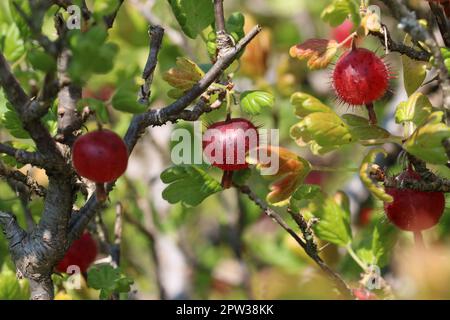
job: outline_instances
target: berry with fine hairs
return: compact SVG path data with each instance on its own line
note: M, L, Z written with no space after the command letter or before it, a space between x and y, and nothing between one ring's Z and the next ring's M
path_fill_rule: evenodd
M354 47L342 55L337 62L333 74L333 83L335 91L340 100L350 105L356 106L372 104L375 101L383 97L388 90L390 77L389 70L384 61L368 49Z
M126 146L122 139L115 133L109 130L100 130L88 133L78 138L73 145L72 159L74 168L79 175L97 183L105 183L113 181L120 177L126 171L128 160L128 151Z
M85 273L91 264L94 262L98 252L97 245L95 241L89 233L85 232L80 238L74 241L66 253L64 257L58 264L56 268L57 272L67 272L68 267L72 265L78 266L81 272Z
M238 170L246 169L249 165L246 161L246 156L251 148L256 148L259 144L259 140L258 129L253 123L246 119L242 118L235 118L224 121L216 122L208 127L203 136L202 144L205 156L213 166L217 167L224 171L224 175L222 181L222 187L227 188L231 187L232 172Z
M439 221L444 211L445 205L445 197L443 192L428 192L409 189L386 188L386 192L394 198L393 202L389 203L385 203L384 208L388 218L395 225L402 230L416 232L428 229L436 225ZM414 181L421 181L421 176L410 167L395 178L396 184L401 184L403 180Z

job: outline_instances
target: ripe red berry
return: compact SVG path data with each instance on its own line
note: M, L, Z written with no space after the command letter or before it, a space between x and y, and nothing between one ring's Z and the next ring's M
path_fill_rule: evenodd
M351 105L365 105L370 104L383 97L388 89L390 76L388 68L382 59L377 56L371 51L364 48L352 48L343 54L337 62L333 74L333 80L334 88L338 96L342 101Z
M222 183L225 188L229 187L231 183L231 172L234 171L248 168L248 164L246 161L246 156L251 148L256 148L259 144L258 129L249 121L242 118L237 118L215 123L208 127L204 134L202 143L205 156L211 164L225 171Z
M357 300L377 300L377 296L368 290L367 290L363 288L357 288L352 290L354 295Z
M347 19L342 24L331 30L331 37L339 43L340 43L347 39L351 34L354 26L352 22L351 21ZM348 39L344 44L345 47L349 48L351 47L352 39Z
M97 183L104 183L114 181L124 173L127 167L128 159L128 151L126 146L122 139L114 132L107 130L98 130L84 135L78 138L73 145L73 153L72 158L75 169L79 175L84 177Z
M360 226L367 226L370 222L371 218L373 214L373 208L367 207L363 207L365 208L361 208L358 219L358 222Z
M56 268L57 272L67 272L68 267L72 265L78 266L81 272L85 273L91 264L94 262L97 255L97 245L95 241L90 234L86 232L78 239L74 241L66 253L64 257L58 264Z
M418 232L435 226L438 222L443 213L445 206L445 195L441 192L427 192L408 189L386 188L386 192L394 198L394 201L390 203L385 203L384 207L388 218L393 223L399 228L406 231ZM421 181L421 176L410 168L395 178L398 184L403 180L414 180Z

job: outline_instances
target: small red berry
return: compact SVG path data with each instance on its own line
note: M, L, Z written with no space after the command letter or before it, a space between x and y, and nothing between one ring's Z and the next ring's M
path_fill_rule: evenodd
M331 37L339 43L341 43L348 38L351 34L354 26L352 22L351 21L347 19L342 24L331 30ZM348 39L343 45L348 48L350 48L351 47L352 39Z
M337 62L333 74L333 78L334 88L338 96L342 101L351 105L365 105L370 104L383 97L388 89L390 76L388 68L381 58L377 56L371 51L364 48L352 48L343 54Z
M373 208L367 207L365 207L361 209L359 214L358 221L360 226L367 226L370 222L371 218L373 214Z
M368 290L367 290L363 288L357 288L352 290L354 295L357 300L377 300L377 296Z
M56 268L57 272L67 272L68 267L72 265L78 266L81 272L85 273L91 264L94 262L97 255L97 245L95 241L90 234L86 232L78 239L74 241L66 253L64 257L58 264Z
M104 183L114 181L124 173L127 167L128 159L128 151L126 146L122 139L114 132L107 130L98 130L84 135L78 138L73 145L73 153L72 158L74 167L78 174L97 183Z
M205 132L203 138L203 147L204 151L212 151L204 153L213 166L215 166L225 171L233 171L248 168L248 164L245 159L250 147L257 147L259 142L258 132L256 127L248 120L241 118L237 118L226 121L223 121L212 124Z
M248 120L241 118L237 118L215 123L208 127L204 134L202 143L205 156L213 166L216 166L224 171L224 178L221 182L225 189L231 185L231 172L237 170L245 169L249 166L246 161L246 157L250 149L258 147L259 143L258 129Z
M385 203L384 207L388 218L393 223L399 228L406 231L418 232L435 226L439 221L444 211L445 205L445 195L441 192L427 192L408 189L386 188L386 192L394 198L393 202L389 203ZM421 181L421 176L410 168L405 171L396 177L396 181L400 184L402 180L414 180Z

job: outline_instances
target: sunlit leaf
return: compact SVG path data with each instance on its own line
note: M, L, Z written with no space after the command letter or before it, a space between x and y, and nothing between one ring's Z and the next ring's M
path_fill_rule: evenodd
M163 79L167 82L173 87L182 91L186 91L192 88L204 75L203 70L196 64L192 61L183 57L179 57L181 58L177 58L176 67L172 68L163 74Z
M241 93L240 100L241 107L243 111L251 115L257 115L261 113L262 109L267 108L272 108L274 105L275 99L273 95L267 92L261 91L246 91Z
M214 16L213 5L212 1L208 0L168 0L174 14L184 33L190 38L195 39L200 32L214 22Z
M321 239L338 245L345 246L351 242L352 238L350 224L350 212L340 206L331 198L326 198L325 200L315 201L311 202L308 208L312 215L319 218L319 222L314 225L314 229L315 235Z
M396 111L395 116L396 123L403 123L409 121L413 122L416 126L420 126L425 123L425 122L432 112L433 111L433 107L427 96L419 92L418 92L411 95L408 101L400 103L397 107Z
M442 119L442 112L434 112L429 118L426 124L418 128L408 139L405 143L404 146L407 151L413 155L429 163L436 164L445 164L448 162L448 158L442 143L444 139L450 138L450 128L437 120Z
M332 3L327 6L323 11L321 17L324 21L329 23L331 26L336 27L343 23L351 14L353 20L357 20L359 16L359 9L353 0L333 0Z
M168 168L161 173L161 179L167 186L162 193L163 198L172 204L180 202L187 205L196 206L201 203L204 199L213 194L222 190L220 183L208 175L204 170L197 166L189 165L179 165Z
M308 67L313 70L326 68L331 62L337 52L338 47L338 43L334 40L320 39L310 39L305 42L291 47L290 52L291 57L300 59L301 60L308 60Z
M299 117L304 117L310 114L316 112L332 112L331 108L322 103L321 101L314 97L308 94L300 92L296 92L291 97L291 103L295 109L295 114Z

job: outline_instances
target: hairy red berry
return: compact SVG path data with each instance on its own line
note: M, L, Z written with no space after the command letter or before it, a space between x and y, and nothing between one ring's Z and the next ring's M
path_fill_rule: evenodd
M364 105L371 104L375 101L383 97L388 90L390 77L388 68L382 59L377 56L371 51L364 48L352 48L343 54L337 62L333 74L333 80L334 88L338 96L342 101L351 105Z
M128 159L128 151L126 146L122 139L114 132L107 130L98 130L84 135L78 138L73 145L73 153L72 158L74 167L79 175L84 177L97 183L104 183L114 181L124 173L127 167Z
M386 188L386 192L394 198L394 201L390 203L385 203L384 207L388 218L393 223L399 228L406 231L418 232L435 226L438 222L443 213L445 206L445 195L441 192L427 192L408 189ZM421 181L421 176L410 168L396 177L396 182L400 183L404 180L414 180Z
M91 264L94 262L97 255L97 245L95 241L90 234L86 232L78 239L74 241L66 253L64 257L58 264L56 268L57 272L67 272L68 267L72 265L78 266L81 272L85 273Z
M331 37L339 43L341 43L347 39L351 34L354 26L352 22L353 21L351 21L347 19L340 25L336 27L331 30ZM351 47L352 39L348 39L343 45L348 48L350 48Z
M222 183L225 188L230 186L231 182L231 172L234 171L248 168L248 164L246 161L246 157L250 149L256 148L259 144L258 129L249 121L242 118L237 118L215 123L208 127L204 134L202 143L205 156L211 164L225 171Z

